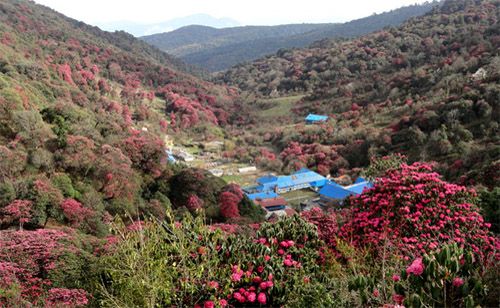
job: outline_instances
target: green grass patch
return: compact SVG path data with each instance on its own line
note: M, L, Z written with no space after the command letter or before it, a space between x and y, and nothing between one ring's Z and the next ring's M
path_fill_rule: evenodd
M301 99L304 95L296 95L298 96L293 96L276 98L263 100L259 101L258 103L261 108L259 111L259 117L263 119L268 119L272 117L285 116L290 115L291 110L295 103Z

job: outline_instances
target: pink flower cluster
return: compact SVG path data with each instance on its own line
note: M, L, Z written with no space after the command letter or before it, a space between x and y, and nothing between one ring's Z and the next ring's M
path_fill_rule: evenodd
M425 268L425 267L422 261L422 258L416 258L412 263L406 270L406 272L408 275L412 274L416 276L420 276L423 272Z
M59 231L45 229L41 229L34 231L0 231L0 278L0 287L8 287L13 283L19 286L23 295L23 299L27 300L34 303L46 294L45 287L49 286L53 283L46 277L60 265L62 255L76 250L76 248L65 241L71 238L67 234ZM75 298L75 304L84 302L81 291L76 292L68 291L67 298ZM59 299L62 299L61 294L58 289L53 289L52 293L49 292L49 303L55 302ZM0 296L0 306L3 306L2 302ZM68 296L73 294L75 297Z
M87 292L81 289L71 289L57 288L53 288L49 290L49 294L45 304L46 304L46 307L81 307L87 305L88 301L87 295L88 296Z
M345 224L340 231L340 236L358 246L377 248L382 243L388 242L397 247L403 256L414 257L434 249L444 243L451 242L456 242L463 246L471 249L482 258L489 254L493 254L499 242L488 231L489 224L485 223L476 206L470 203L475 193L462 186L448 183L442 180L438 174L432 171L432 166L428 164L416 163L412 165L403 164L400 170L389 171L386 175L378 180L373 188L358 197L349 200L353 209Z

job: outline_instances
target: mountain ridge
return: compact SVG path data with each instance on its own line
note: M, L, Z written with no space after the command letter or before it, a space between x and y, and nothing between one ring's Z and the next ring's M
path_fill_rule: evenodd
M304 47L320 39L332 37L351 37L369 33L387 26L395 26L412 17L425 14L440 2L427 2L420 5L413 5L374 15L344 23L308 24L295 24L272 26L248 26L210 30L198 27L182 28L171 32L142 37L141 39L167 52L179 57L188 63L202 67L210 71L220 71L242 62L249 61L268 54L273 53L282 48Z

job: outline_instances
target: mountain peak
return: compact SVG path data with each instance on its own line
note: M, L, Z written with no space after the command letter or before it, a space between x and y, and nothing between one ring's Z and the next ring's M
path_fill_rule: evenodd
M186 26L195 25L216 28L222 28L239 26L241 24L236 20L224 17L220 18L214 17L210 15L200 13L178 18L171 19L166 21L154 22L144 22L120 21L101 23L97 25L105 30L110 31L122 30L130 33L136 37L150 35L157 33L169 32Z

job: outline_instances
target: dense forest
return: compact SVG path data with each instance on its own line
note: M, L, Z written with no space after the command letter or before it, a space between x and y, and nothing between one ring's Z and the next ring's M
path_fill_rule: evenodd
M338 37L348 38L360 36L389 26L397 26L412 17L423 15L439 4L439 2L426 2L426 3L405 7L344 23L312 24L296 24L272 26L249 26L218 29L204 26L187 26L174 31L146 36L141 39L173 55L177 56L187 63L199 66L210 71L219 71L227 69L234 65L259 58L266 55L274 53L283 48L305 47L316 41L327 38Z
M389 28L355 39L323 40L306 49L281 50L277 55L237 66L217 76L216 83L205 80L199 70L123 32L107 33L27 0L0 0L0 307L318 307L497 307L500 297L499 148L500 56L499 1L447 0L442 6L397 28ZM238 184L230 183L205 170L168 162L166 140L224 140L221 155L226 159L253 163L263 170L285 173L308 167L324 175L354 177L360 174L373 182L373 187L335 207L319 208L265 221L265 211L250 200ZM330 115L329 121L316 125L303 125L303 117L310 112Z

